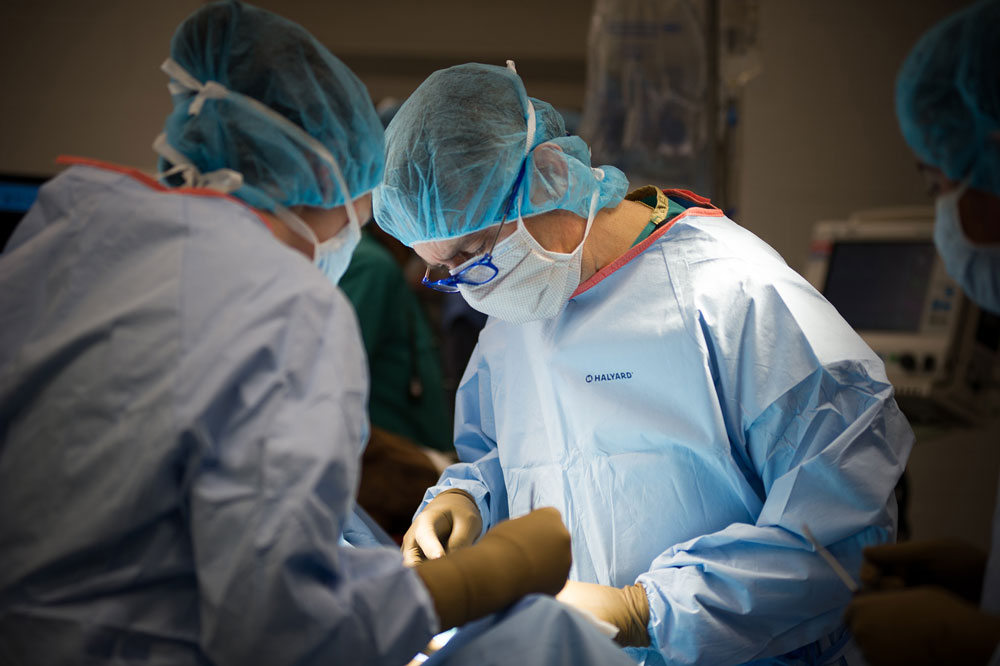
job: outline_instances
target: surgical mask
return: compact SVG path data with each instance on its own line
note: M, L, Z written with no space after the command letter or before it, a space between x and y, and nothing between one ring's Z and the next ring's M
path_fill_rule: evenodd
M356 222L356 218L349 218L344 227L330 239L320 242L310 226L291 210L278 204L275 208L275 215L281 219L296 233L313 245L313 262L327 277L333 284L337 285L349 266L354 251L361 240L360 226Z
M459 284L459 290L471 307L490 316L515 324L555 317L561 313L572 294L579 285L581 275L582 249L591 229L597 212L598 191L592 197L583 239L571 253L559 253L550 251L541 246L527 230L519 209L516 229L514 233L497 244L492 253L492 261L498 270L496 278L482 285ZM456 273L464 268L464 264L454 269Z
M1000 314L1000 245L985 245L975 244L966 237L960 222L959 201L968 188L967 180L960 187L937 198L934 237L935 245L944 262L948 274L959 283L969 298L986 310Z
M346 182L337 161L324 145L300 127L277 112L252 98L228 89L213 80L202 84L175 61L169 58L160 67L172 79L167 88L173 94L186 91L196 92L189 105L189 113L197 116L207 99L231 98L233 102L246 105L277 126L287 135L326 163L344 198L344 205L348 218L348 224L332 238L320 243L312 230L300 217L278 202L274 202L274 213L314 247L313 261L335 285L349 265L354 250L360 240L360 221ZM203 174L189 159L168 143L165 134L160 134L153 143L154 150L174 165L172 169L160 174L161 179L176 173L183 177L186 186L209 188L224 193L232 193L244 185L243 175L231 169L221 169Z

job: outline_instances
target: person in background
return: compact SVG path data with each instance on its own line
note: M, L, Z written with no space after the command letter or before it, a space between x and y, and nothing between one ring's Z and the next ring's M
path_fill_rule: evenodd
M1000 2L992 0L973 5L948 17L922 37L905 60L896 82L896 112L905 140L916 155L936 205L934 241L948 272L982 309L1000 314ZM865 589L850 604L846 617L867 660L874 666L893 664L1000 664L1000 502L993 522L993 541L990 553L958 540L917 541L867 549L861 573Z
M348 268L339 285L355 308L369 362L372 383L369 409L372 424L428 448L448 454L454 452L451 434L450 411L446 404L440 356L435 344L433 331L420 303L411 289L399 260L386 244L398 253L413 254L379 229L365 228ZM377 106L379 122L385 127L398 110L400 102L388 97Z
M807 527L848 567L860 566L862 548L894 539L894 489L912 446L912 431L896 406L883 364L829 304L764 243L729 220L707 200L689 192L643 187L627 194L626 177L614 166L591 167L587 144L567 132L552 106L529 96L510 62L506 68L471 63L435 72L410 96L386 129L386 175L374 194L375 222L432 264L424 283L460 295L489 318L458 390L455 445L461 462L449 468L428 494L403 543L407 563L430 561L474 543L486 528L545 504L559 508L573 537L572 579L557 597L618 627L618 641L645 664L857 663L842 616L851 594L805 537Z
M337 283L370 212L370 192L384 172L383 131L363 84L304 29L269 12L236 2L205 5L179 26L165 65L175 106L155 147L165 159L164 185L132 169L81 159L46 185L0 257L0 663L333 664L405 664L438 631L505 608L528 592L558 592L570 566L568 535L552 507L497 527L476 545L418 569L404 568L397 548L355 549L340 540L352 507L367 426L365 408L368 380L356 320ZM621 651L551 601L540 597L519 615L563 633L544 636L545 645L583 663L615 663Z
M369 411L372 425L405 437L423 446L446 453L454 451L448 409L444 401L441 366L431 329L419 302L408 286L400 266L369 230L365 229L351 259L350 264L339 284L355 309L369 363L371 382Z
M451 435L451 415L445 401L445 391L441 363L430 324L404 273L399 255L412 256L412 252L372 225L366 225L346 271L339 284L355 309L368 360L371 383L368 409L372 427L371 434L363 455L358 502L387 534L400 543L428 484L432 485L442 469L455 459ZM376 106L381 125L386 126L400 105L395 99L386 98Z
M427 449L439 450L444 461L454 460L449 411L446 406L440 361L429 324L399 265L366 226L339 285L355 309L368 362L371 385L368 409L371 422L371 435L363 455L358 502L389 535L400 540L408 527L427 487L436 481L441 469L428 457Z

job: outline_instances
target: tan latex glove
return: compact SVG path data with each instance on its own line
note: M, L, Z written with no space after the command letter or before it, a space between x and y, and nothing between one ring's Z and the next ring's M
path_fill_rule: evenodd
M855 596L844 617L870 666L908 665L913 666L948 664L952 666L980 666L987 663L1000 641L1000 617L990 615L943 588L928 586L889 591L864 593Z
M933 585L943 587L974 604L979 604L987 558L986 551L959 540L951 539L908 542L866 548L860 578L866 589L875 590L888 590L927 585Z
M619 588L595 584L568 580L556 597L559 601L589 613L619 628L619 632L615 639L620 645L628 647L644 647L650 644L648 632L649 614L648 600L644 589L640 583Z
M442 631L505 608L525 595L532 593L554 594L564 585L571 563L570 538L557 509L543 507L523 517L502 522L485 534L478 544L450 552L446 556L421 562L415 569L430 593L440 620Z
M472 545L482 532L482 519L476 503L467 492L455 489L442 492L436 496L413 521L403 538L402 549L405 566L412 566L429 559L436 559L459 548Z

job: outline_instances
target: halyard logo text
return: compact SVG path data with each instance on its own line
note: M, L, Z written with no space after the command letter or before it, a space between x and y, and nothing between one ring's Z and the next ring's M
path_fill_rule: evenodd
M623 380L627 380L631 379L633 375L629 370L624 372L617 372L597 374L588 374L585 379L587 383Z

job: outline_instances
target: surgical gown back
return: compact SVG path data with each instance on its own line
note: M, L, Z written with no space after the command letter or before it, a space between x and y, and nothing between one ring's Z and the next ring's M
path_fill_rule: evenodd
M0 663L303 664L406 663L438 629L428 592L394 549L354 549L337 543L343 523L352 507L365 428L366 366L350 303L309 262L274 239L259 217L244 205L224 197L168 192L137 174L92 165L72 167L45 186L0 259Z

